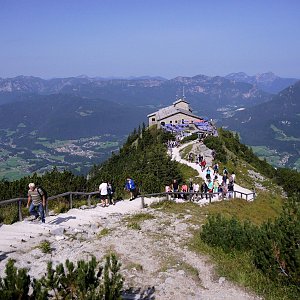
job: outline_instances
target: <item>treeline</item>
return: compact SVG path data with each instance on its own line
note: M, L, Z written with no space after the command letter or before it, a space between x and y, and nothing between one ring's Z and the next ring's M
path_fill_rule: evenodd
M69 171L60 172L54 167L52 171L48 172L41 176L35 173L31 176L27 176L12 182L5 180L0 180L0 200L22 197L27 197L28 185L29 182L34 182L41 186L48 192L48 196L55 195L68 191L97 191L100 183L104 180L111 180L116 190L116 196L120 197L124 196L124 192L123 188L127 177L132 177L135 181L142 192L147 193L162 192L166 184L171 184L172 180L176 178L179 182L184 178L177 162L171 160L166 151L166 142L170 139L174 139L173 135L154 128L147 129L144 125L133 131L128 137L126 142L120 150L119 154L114 154L105 162L99 165L95 165L89 173L89 179L76 175ZM219 129L219 137L209 137L204 140L204 144L211 149L215 149L217 155L216 160L224 163L233 158L228 155L228 150L241 159L247 162L257 169L258 172L272 179L281 186L282 186L289 196L295 193L300 193L300 175L298 171L283 168L277 169L274 168L264 160L260 160L253 152L252 149L240 143L238 135L223 129Z
M29 182L33 182L43 187L47 192L48 196L55 195L69 191L85 191L87 188L87 183L86 179L82 176L76 176L71 172L66 170L62 172L58 171L55 166L52 171L48 172L41 176L40 176L35 173L31 176L27 176L17 180L11 182L6 180L0 180L0 200L10 199L19 197L22 198L27 197L28 187Z
M268 163L265 159L263 161L255 155L250 147L240 143L238 134L234 134L231 132L220 128L218 137L208 137L203 141L207 147L211 149L215 149L216 153L216 160L226 164L229 159L228 150L241 159L245 161L255 168L260 173L265 176L274 180L278 185L282 186L286 193L290 196L294 194L300 193L300 174L298 171L285 168L280 168L276 169Z
M133 132L128 138L125 144L121 149L119 154L115 154L105 162L99 166L94 166L90 173L91 178L88 183L89 189L96 189L103 180L111 180L116 189L116 195L122 196L126 178L130 177L133 178L140 191L144 193L154 193L164 191L165 184L171 184L173 179L182 180L183 176L180 171L179 164L171 159L167 154L167 149L166 142L170 139L175 139L171 134L155 128L146 128L144 125Z

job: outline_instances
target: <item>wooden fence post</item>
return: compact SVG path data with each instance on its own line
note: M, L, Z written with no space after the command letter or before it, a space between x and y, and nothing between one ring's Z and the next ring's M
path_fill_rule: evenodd
M144 197L142 194L141 199L141 208L144 209L145 207Z
M48 217L49 215L49 209L48 205L48 201L46 198L45 207L45 217Z
M73 208L72 197L72 193L70 193L69 204L71 210Z
M91 206L91 195L89 193L88 198L88 205L90 209Z
M23 220L22 215L22 200L18 200L18 207L19 221L22 221Z
M255 200L256 196L255 188L253 188L253 200Z

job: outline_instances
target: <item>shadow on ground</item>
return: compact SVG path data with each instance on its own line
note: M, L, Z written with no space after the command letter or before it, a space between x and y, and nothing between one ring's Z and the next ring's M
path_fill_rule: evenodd
M76 219L76 217L74 216L71 216L67 217L58 217L55 219L47 223L50 224L55 224L57 225L68 221L72 219Z
M8 254L10 254L16 251L11 251L9 252L0 252L0 261L5 260L8 256Z
M155 294L154 296L155 290L155 288L153 287L143 290L140 288L135 289L135 288L130 287L129 289L123 291L122 294L122 299L127 300L154 300L155 298Z

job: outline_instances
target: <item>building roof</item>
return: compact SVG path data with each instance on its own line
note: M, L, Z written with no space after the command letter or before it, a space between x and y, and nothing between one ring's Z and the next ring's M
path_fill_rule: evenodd
M161 120L179 113L181 113L191 117L198 118L200 117L198 116L197 116L190 112L190 111L179 108L177 108L173 106L168 106L148 115L147 117L150 117L156 115L157 117L157 121Z
M175 105L181 102L184 102L188 104L190 103L186 101L185 98L181 98L179 99L174 102L173 101L173 105Z

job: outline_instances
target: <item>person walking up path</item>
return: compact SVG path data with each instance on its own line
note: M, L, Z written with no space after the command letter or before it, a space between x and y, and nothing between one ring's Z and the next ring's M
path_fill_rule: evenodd
M37 188L34 183L29 183L28 187L29 187L28 193L28 197L27 208L29 208L29 211L30 215L34 215L36 219L40 218L43 224L44 222L45 224L45 215L44 210L46 203L46 198L42 190L42 189Z

